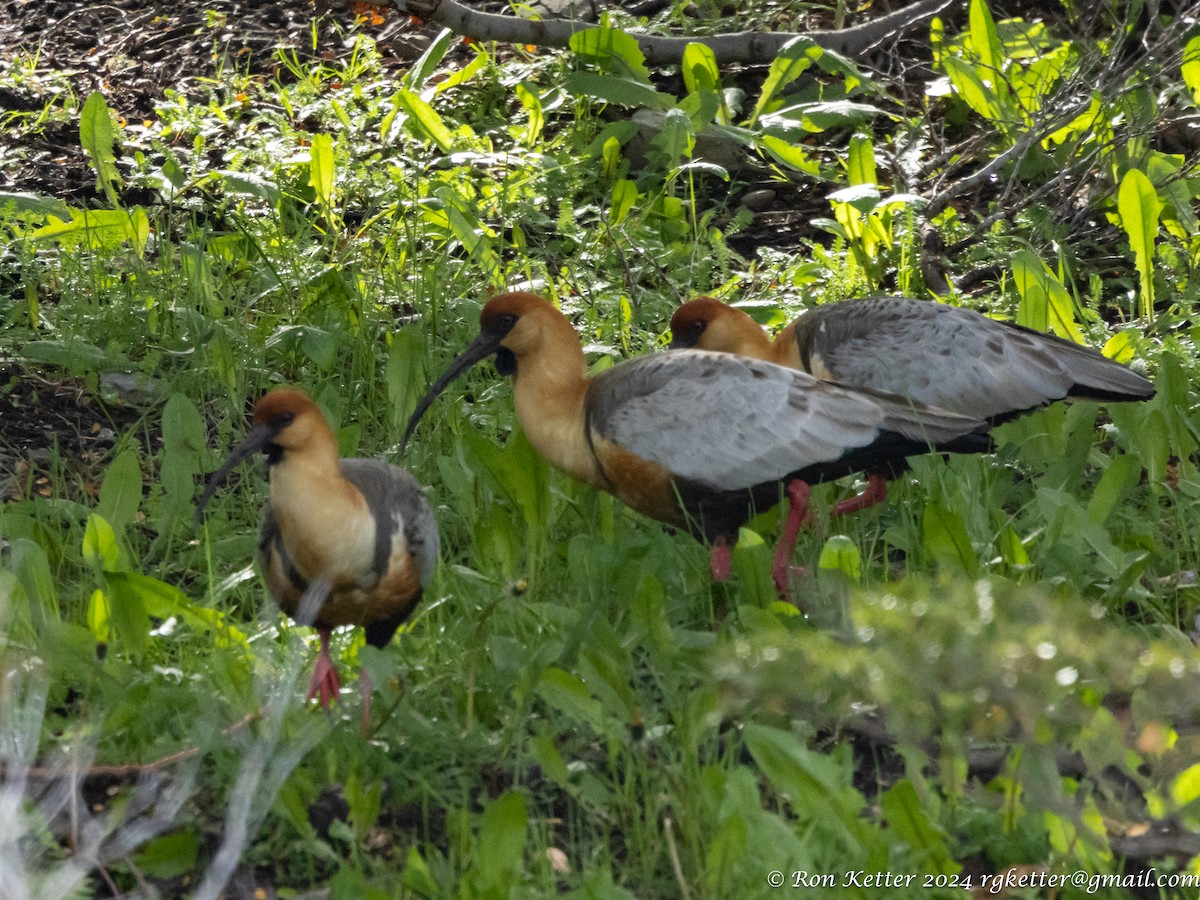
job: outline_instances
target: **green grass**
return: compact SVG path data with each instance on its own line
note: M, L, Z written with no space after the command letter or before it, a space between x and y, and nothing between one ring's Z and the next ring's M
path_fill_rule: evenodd
M760 516L735 552L733 585L710 585L705 549L550 471L514 427L510 388L481 366L436 402L403 460L396 459L400 431L425 386L472 338L488 290L532 284L572 314L596 367L659 348L676 302L702 292L760 302L755 315L781 325L807 304L901 284L922 295L915 206L834 199L800 252L742 260L727 240L751 224L734 202L745 174L691 165L689 142L710 129L701 90L671 96L684 115L644 162L629 151L625 106L566 91L563 77L586 66L569 54L526 57L446 39L400 80L385 78L368 41L344 61L309 68L285 58L277 83L224 72L204 99L169 96L137 156L122 156L104 221L63 210L58 231L38 204L6 206L4 344L20 378L77 379L92 393L113 370L151 378L92 486L79 460L56 450L35 466L51 490L0 509L0 618L4 625L0 751L8 776L0 795L17 827L0 836L0 859L33 888L83 879L74 896L157 879L165 895L192 891L217 869L230 822L247 827L232 849L262 883L296 892L327 885L333 897L753 897L775 893L767 873L879 871L919 876L888 896L964 896L952 886L1019 867L1103 875L1135 871L1113 851L1113 839L1153 819L1199 829L1195 736L1197 659L1189 638L1199 606L1194 333L1194 168L1160 190L1154 324L1140 318L1132 250L1116 223L1074 243L1054 193L1034 194L1066 149L1037 147L1023 174L1002 173L1028 207L983 229L952 206L935 222L948 242L971 238L961 266L1000 265L1007 277L976 305L1007 316L1066 320L1094 345L1108 341L1157 378L1156 400L1101 412L1093 405L1058 406L1003 427L995 456L919 460L882 508L839 522L819 517L798 548L804 616L773 598L768 573L778 513ZM362 739L352 692L327 717L298 703L316 637L271 610L249 562L266 488L256 465L216 496L200 528L191 519L197 487L245 430L247 404L278 383L306 387L329 414L344 453L398 460L428 485L443 537L443 562L416 616L383 651L345 630L333 641L341 669L364 665L377 685L371 735ZM923 109L856 86L828 59L821 78L799 77L800 100L871 99L890 115L775 122L816 168L789 168L758 132L743 145L785 192L794 180L819 197L855 184L849 139L869 132L881 182L893 175L887 154L921 128ZM68 824L66 799L22 792L17 776L31 764L39 778L78 766L124 765L121 791L83 814L107 823L97 844ZM1029 125L1016 110L1001 130L956 94L937 111L952 140L985 134L986 153L1000 153ZM1173 165L1140 134L1117 138L1080 127L1073 153L1104 143L1113 172ZM1128 76L1163 116L1192 105L1177 69ZM1010 268L1016 249L1048 265L1041 289L1016 287ZM987 28L943 45L974 66ZM125 204L122 185L151 186L161 198L143 209ZM1117 215L1115 175L1096 199L1095 219ZM1067 43L1084 60L1106 40L1079 34ZM843 484L814 492L821 509L850 490ZM1105 98L1112 119L1132 101ZM94 854L72 870L71 846ZM1050 85L1042 108L1063 103Z

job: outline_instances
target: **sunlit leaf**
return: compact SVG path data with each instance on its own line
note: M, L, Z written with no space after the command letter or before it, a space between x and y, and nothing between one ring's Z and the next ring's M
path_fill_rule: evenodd
M996 96L992 89L986 85L975 68L968 63L956 57L944 58L943 65L956 92L973 111L989 120L996 121L1001 118L1001 109Z
M801 75L825 52L809 38L799 38L788 43L775 58L770 67L751 117L746 124L753 127L762 115L771 108L781 90Z
M1075 317L1073 301L1062 284L1036 254L1023 249L1012 254L1011 262L1014 279L1022 299L1016 317L1016 323L1040 331L1052 331L1062 337L1082 343L1084 339Z
M605 69L620 76L648 85L650 73L645 64L645 56L636 39L631 35L618 29L606 27L581 29L570 36L569 45L572 51L585 58L597 62Z
M822 548L818 561L818 568L839 571L843 573L854 582L860 582L862 575L862 561L861 552L857 544L850 537L843 535L834 535L827 540Z
M314 190L318 203L328 211L333 205L336 170L334 157L332 136L326 133L313 135L310 150L310 163L309 167L310 183Z
M102 517L93 513L88 518L85 528L82 549L84 561L94 568L103 571L120 571L124 566L121 556L121 551L114 528Z
M1181 72L1184 82L1192 93L1194 102L1200 103L1200 35L1190 38L1184 49L1182 61Z
M623 221L637 203L640 194L635 183L627 179L619 179L614 183L611 195L609 221L610 225L616 225Z
M1122 179L1118 192L1118 210L1123 228L1130 241L1139 275L1140 293L1140 308L1142 316L1150 322L1154 318L1154 291L1153 272L1155 248L1161 204L1153 185L1144 173L1132 168Z
M563 86L566 91L577 96L587 96L633 108L644 107L666 111L676 106L674 98L659 92L651 86L632 79L586 72L576 72L568 75L563 81Z
M847 174L850 185L866 185L875 186L877 181L874 150L873 143L870 138L864 135L854 135L850 141L847 162Z
M771 135L763 135L758 143L767 154L778 162L796 171L815 176L820 174L820 166L817 160L808 154L802 145Z
M433 142L444 152L448 152L452 149L454 140L452 134L436 111L414 92L401 90L394 96L396 107L406 113L406 123L416 136Z
M82 146L88 154L93 168L97 176L97 184L113 206L120 206L117 188L120 184L120 176L116 166L114 147L114 130L111 112L102 94L96 90L85 99L80 116L80 138Z
M529 117L525 140L530 147L535 146L542 133L544 125L544 115L541 102L534 85L529 82L522 82L515 87L515 92L519 100L528 113Z

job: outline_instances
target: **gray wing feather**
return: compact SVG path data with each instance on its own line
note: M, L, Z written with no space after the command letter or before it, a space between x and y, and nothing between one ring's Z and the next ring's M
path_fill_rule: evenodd
M782 477L807 467L837 460L849 450L870 445L887 429L921 440L948 440L981 427L982 421L937 410L922 409L900 398L878 396L822 382L801 372L748 358L683 349L631 360L595 378L589 393L592 425L601 436L661 465L675 475L721 490L739 489Z
M889 297L844 302L817 308L804 316L818 316L811 329L813 354L819 356L836 381L903 395L926 404L987 419L1000 418L1074 395L1113 399L1140 399L1151 396L1154 390L1146 379L1092 349L1056 337L998 322L972 311L935 302Z
M342 459L341 464L342 476L358 487L366 499L378 525L376 541L375 570L380 573L385 570L391 550L392 538L398 528L403 530L408 549L418 568L422 587L427 587L436 567L439 551L439 535L437 524L421 486L407 471L380 460L364 459Z

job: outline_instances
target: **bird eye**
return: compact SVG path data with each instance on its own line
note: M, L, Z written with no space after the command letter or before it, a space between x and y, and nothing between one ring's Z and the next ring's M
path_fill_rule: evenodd
M280 413L273 417L272 424L279 429L287 427L294 421L295 415L292 411L286 411Z

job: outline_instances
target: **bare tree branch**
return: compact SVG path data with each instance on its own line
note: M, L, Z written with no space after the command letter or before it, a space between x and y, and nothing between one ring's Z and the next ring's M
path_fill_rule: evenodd
M718 63L770 63L788 42L805 36L823 48L853 57L861 54L872 46L951 6L961 0L919 0L911 5L878 19L847 29L803 33L749 32L682 37L633 34L649 65L679 64L687 44L701 43L712 49ZM392 0L401 11L427 19L460 34L481 40L564 48L574 33L594 26L589 23L565 19L531 20L471 10L455 0Z

